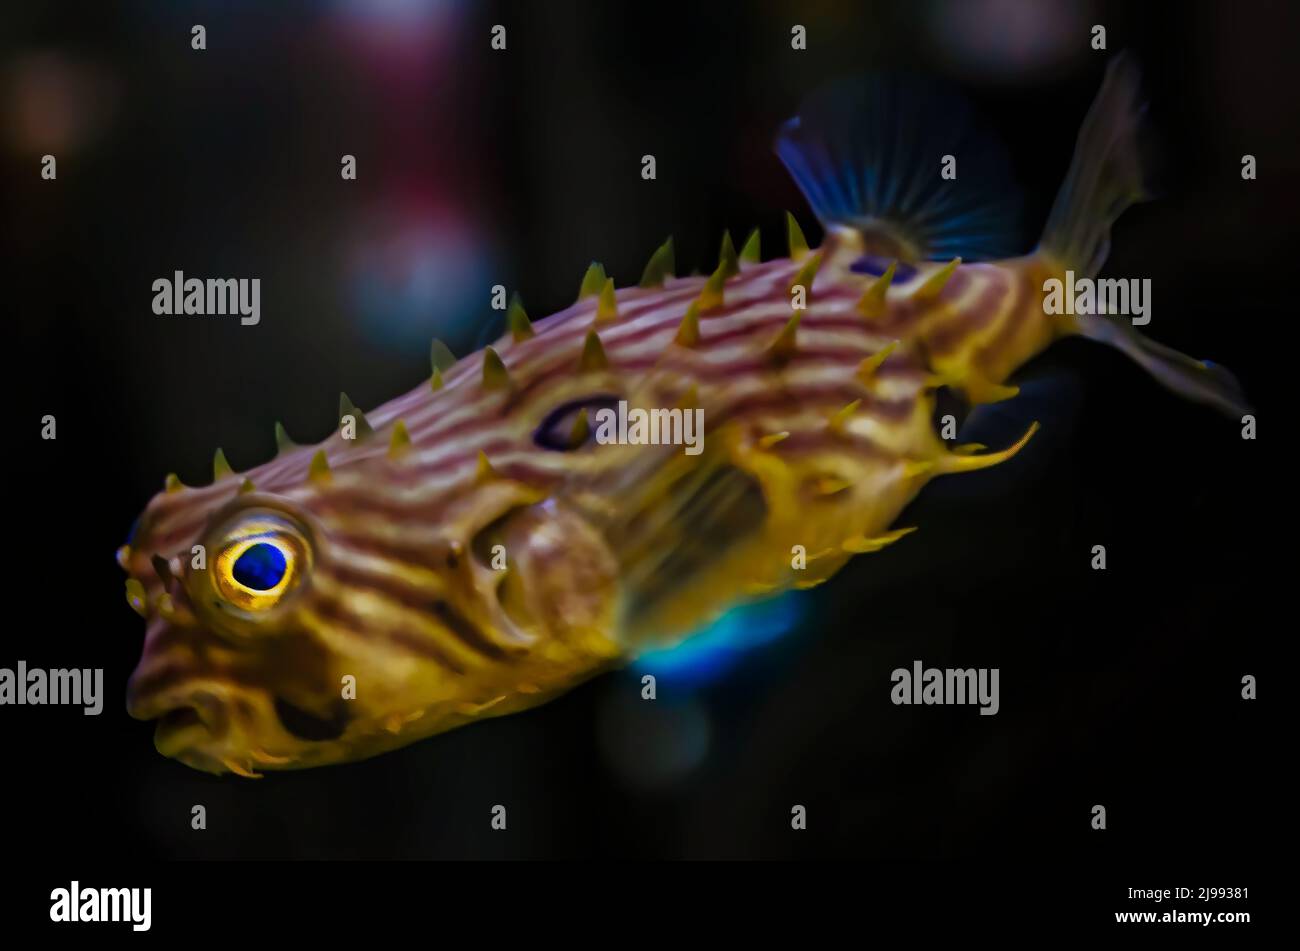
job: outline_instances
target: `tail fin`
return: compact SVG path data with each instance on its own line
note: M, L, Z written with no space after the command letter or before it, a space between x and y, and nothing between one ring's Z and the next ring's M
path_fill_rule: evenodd
M1149 197L1143 182L1139 142L1141 116L1145 108L1140 99L1140 74L1130 57L1120 54L1109 63L1100 91L1081 128L1071 166L1049 216L1039 250L1081 277L1096 277L1109 253L1111 226L1126 208ZM1085 336L1121 350L1172 392L1233 416L1250 411L1237 379L1228 370L1190 357L1147 338L1114 315L1078 315L1078 331Z
M1091 315L1079 317L1082 333L1089 338L1112 346L1124 353L1171 391L1187 399L1207 405L1228 416L1238 417L1251 411L1249 403L1236 377L1225 368L1209 361L1201 361L1147 338L1128 325L1106 316Z
M1143 185L1139 149L1140 118L1145 107L1140 102L1140 74L1131 59L1122 53L1109 62L1102 87L1080 130L1072 163L1051 211L1040 246L1046 252L1081 276L1096 277L1109 252L1111 226L1126 208L1149 197Z

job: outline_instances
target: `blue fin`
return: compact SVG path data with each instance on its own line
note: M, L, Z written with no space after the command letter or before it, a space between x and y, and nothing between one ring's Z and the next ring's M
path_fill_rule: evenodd
M985 260L1013 256L1026 250L1020 241L1020 199L1004 149L980 124L959 96L934 83L914 78L872 76L839 82L808 97L797 116L781 126L775 149L824 225L850 226L863 233L868 250L903 260ZM945 154L956 158L956 178L948 181L940 175Z

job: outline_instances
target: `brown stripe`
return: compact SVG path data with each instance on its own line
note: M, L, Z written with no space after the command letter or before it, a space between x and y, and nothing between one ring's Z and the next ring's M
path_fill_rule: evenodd
M190 516L167 528L166 534L146 541L148 546L167 555L187 547L216 511L236 494L239 482L232 479L228 485L201 487L158 498L150 509L150 521L158 525L185 513ZM305 446L286 457L277 457L243 473L262 491L277 492L299 486L304 481L309 460L317 449L328 446L334 452L330 462L337 470L382 454L382 447L368 444L364 447L343 447L335 434L315 446ZM646 291L626 313L624 320L635 320L663 309L663 318L622 337L614 336L609 347L616 361L618 352L676 324L680 317L673 309L696 296L704 278L693 284L667 292ZM576 358L576 340L587 331L585 323L579 320L569 335L541 334L517 350L523 359L511 360L512 369L526 369L551 357L566 336L572 336ZM417 449L425 449L434 438L449 439L484 426L482 416L445 426L435 417L426 426L410 431ZM448 389L438 396L431 394L428 403L446 401L448 411L477 406L491 413L491 404L474 384ZM708 362L693 364L690 371L706 381L764 369L759 359L722 364ZM780 315L706 338L707 348L775 328L785 319ZM739 289L756 280L765 282L775 274L796 270L790 262L779 261L747 269L727 286ZM516 399L517 404L542 391L557 376L572 373L567 360L557 360L553 366L534 376ZM465 463L463 454L414 470L395 468L390 477L400 485ZM806 326L815 329L873 330L852 319L838 316L822 318L809 315ZM845 359L843 354L824 351L805 351L800 358L838 363ZM619 364L618 372L632 372L654 366L657 360L648 358ZM501 435L493 451L518 444L518 434ZM581 308L555 322L556 329L584 315ZM766 302L758 299L723 311L736 313ZM466 358L467 368L461 375L478 372L473 360ZM498 418L508 422L504 404L498 410ZM832 291L820 299L837 301L838 295ZM384 405L410 399L410 392ZM490 442L468 451L471 457ZM491 398L503 402L501 394L491 394ZM374 414L383 415L383 406Z
M364 638L367 634L381 636L385 641L430 659L455 674L463 676L466 672L465 666L438 646L427 634L405 625L384 624L382 631L371 630L365 622L347 608L341 599L319 593L312 605L313 611L324 620L345 634Z
M1020 280L1013 282L1014 295L1007 310L1007 316L999 330L992 338L976 351L972 358L976 365L984 369L987 365L988 357L1001 356L1022 329L1031 310L1026 301L1033 299L1033 295L1028 293L1034 275L1024 271Z
M961 307L952 313L952 318L926 334L926 341L929 351L936 356L944 356L959 348L965 341L983 330L1003 312L1002 305L1014 282L997 279L989 281L987 286L982 289L973 303Z
M477 625L445 600L437 599L428 606L435 617L464 644L494 659L503 659L508 656L507 652L487 638Z
M334 562L326 570L334 580L345 587L364 588L385 598L400 607L414 612L427 613L433 617L467 647L492 659L500 660L508 656L507 651L489 639L477 625L444 599L425 589L412 585L398 575L381 573Z

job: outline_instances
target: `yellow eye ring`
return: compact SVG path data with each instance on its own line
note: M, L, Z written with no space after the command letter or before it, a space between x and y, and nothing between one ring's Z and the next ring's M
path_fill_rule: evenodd
M245 521L225 536L216 560L214 580L218 594L233 607L250 612L263 612L278 605L296 585L309 561L309 549L300 534L288 522L269 516L260 516Z

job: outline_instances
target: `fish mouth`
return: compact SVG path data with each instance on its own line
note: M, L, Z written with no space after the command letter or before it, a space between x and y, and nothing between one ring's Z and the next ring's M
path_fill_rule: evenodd
M154 738L155 747L163 756L182 760L188 751L196 751L207 744L214 736L194 708L187 707L164 714L159 720L155 729Z
M229 716L225 705L214 690L195 685L145 697L132 697L128 706L128 713L135 719L157 721L154 738L156 747L161 754L170 758L183 759L186 753L220 744L228 737L230 730Z
M135 719L155 722L154 744L158 754L200 771L216 774L235 772L253 775L254 764L263 765L273 761L252 756L246 746L244 731L234 728L228 685L204 681L189 681L144 693L128 691L128 713Z
M250 706L265 710L265 727L285 733L291 745L303 742L322 743L342 737L351 719L342 702L325 717L307 710L278 695L259 696L252 705L240 700L232 712L229 685L193 681L143 694L129 694L128 713L137 720L156 721L153 744L161 755L202 771L214 773L237 772L252 776L255 769L282 767L296 759L289 754L279 755L248 741L261 730L249 733L250 724L236 725L232 714L239 713L241 720L252 715ZM271 743L272 749L284 743Z

